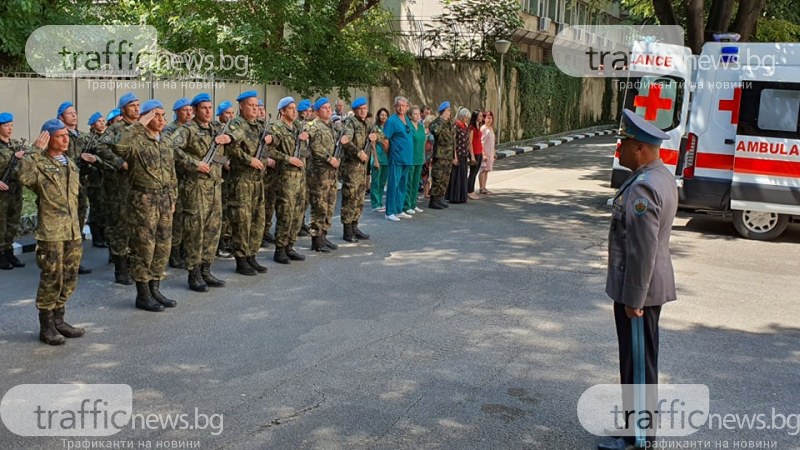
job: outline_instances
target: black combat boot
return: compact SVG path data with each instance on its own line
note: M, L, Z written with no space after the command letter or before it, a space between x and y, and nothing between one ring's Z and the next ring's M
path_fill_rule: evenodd
M312 239L311 250L318 252L328 253L330 250L324 243L321 236L313 236Z
M369 240L371 236L367 234L362 231L358 228L358 222L353 222L352 226L353 230L353 233L356 238L362 240Z
M243 275L250 276L255 276L257 273L255 269L248 263L246 257L235 257L236 263L236 267L235 272Z
M147 311L158 312L164 311L165 306L155 300L152 296L148 283L144 282L135 282L137 293L135 304L136 308L142 309Z
M246 258L247 263L257 272L262 274L267 273L268 269L257 262L255 254Z
M5 252L0 252L0 269L5 270L12 270L14 266L10 262L7 257L7 253L4 251Z
M297 261L304 261L306 258L302 255L296 252L292 245L290 245L286 247L286 254L290 260Z
M115 266L115 282L119 284L125 285L129 285L133 284L133 280L132 280L128 266L128 257L126 256L112 255L112 261Z
M196 268L188 270L188 281L189 289L196 292L208 292L208 286L202 278L201 272L199 267L194 267Z
M84 328L74 327L64 321L65 307L63 307L53 311L54 315L54 326L57 332L63 336L67 338L77 338L82 337L85 333Z
M39 310L39 316L40 328L39 339L49 345L63 345L66 341L65 337L58 333L56 330L54 322L54 312L47 310Z
M10 249L6 251L6 258L9 263L15 268L20 268L25 267L25 264L20 261L14 254L13 249Z
M325 246L331 250L336 250L338 249L338 245L333 243L327 239L327 231L325 231L324 233L323 231L322 239Z
M298 233L298 236L303 237L311 236L310 235L310 228L308 224L303 223Z
M355 237L354 232L354 225L352 224L344 224L343 227L343 240L354 243L360 241Z
M90 225L90 230L92 238L92 246L99 248L107 248L107 244L104 236L102 230L101 232L101 227L94 225Z
M275 243L275 239L273 235L268 231L264 234L263 242L265 242L269 244L273 244Z
M162 305L167 308L172 308L177 306L177 302L164 296L160 291L160 280L151 280L148 284L149 288L152 298Z
M430 199L429 204L429 208L431 209L435 209L440 210L445 209L445 206L441 204L438 198L439 197L433 197L433 195Z
M211 274L210 269L210 263L202 263L200 267L200 271L202 279L209 287L225 287L226 285L225 281L217 278Z
M180 246L176 247L172 247L168 263L170 268L186 269L185 260L181 257Z
M283 264L290 264L290 259L287 255L286 248L284 247L276 247L274 254L273 260L278 263Z
M83 275L92 273L92 269L86 267L79 263L78 274Z

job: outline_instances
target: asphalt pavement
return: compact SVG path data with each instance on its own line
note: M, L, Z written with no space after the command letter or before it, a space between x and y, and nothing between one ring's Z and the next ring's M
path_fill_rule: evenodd
M591 385L618 382L617 347L610 300L604 295L610 170L613 138L601 135L498 161L488 180L493 194L443 211L429 210L396 224L367 209L360 225L373 239L355 244L343 243L338 215L329 237L341 247L330 255L309 252L310 238L300 238L299 250L308 256L307 261L284 266L271 262L271 247L259 256L270 272L254 278L234 275L234 260L217 260L214 273L228 280L228 287L197 295L186 288L186 272L171 270L161 289L180 305L161 314L134 310L134 287L116 285L104 251L86 246L84 261L95 273L82 277L68 307L68 320L87 328L86 336L56 348L39 343L34 299L39 274L31 253L21 256L28 268L0 273L0 393L25 383L86 383L125 384L132 387L134 414L203 414L220 418L219 429L125 429L108 438L21 437L0 426L0 448L76 448L76 443L109 441L232 449L592 449L597 439L582 428L576 413L578 398ZM737 237L732 225L722 218L679 216L675 223L671 243L680 299L662 310L660 382L708 385L712 411L723 414L783 413L800 429L800 276L800 230L795 224L776 242L754 242ZM687 438L666 438L671 442L697 441L730 446L766 441L781 449L800 448L800 439L789 430L721 430L704 427Z

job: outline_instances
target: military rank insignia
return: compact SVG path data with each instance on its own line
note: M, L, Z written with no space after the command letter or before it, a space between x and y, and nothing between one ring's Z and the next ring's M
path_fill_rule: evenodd
M641 216L645 214L647 210L649 204L648 200L642 197L638 197L633 202L633 206L634 212L637 216Z

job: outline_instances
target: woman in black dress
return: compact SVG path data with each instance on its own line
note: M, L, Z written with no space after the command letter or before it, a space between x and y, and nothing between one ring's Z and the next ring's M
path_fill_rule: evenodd
M468 162L472 160L471 141L468 127L468 123L470 116L470 111L465 108L461 108L457 114L455 126L455 153L446 197L449 203L465 203L467 200L467 190Z

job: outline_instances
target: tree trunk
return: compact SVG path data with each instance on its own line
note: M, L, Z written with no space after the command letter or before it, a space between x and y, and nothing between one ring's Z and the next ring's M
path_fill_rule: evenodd
M677 22L671 0L653 0L653 3L656 16L658 18L660 25L676 25Z
M741 35L740 41L749 41L754 34L757 20L760 16L766 4L766 0L740 0L738 9L731 31L735 32Z
M704 37L704 28L703 24L704 14L704 7L703 0L686 0L687 28L687 38L688 44L694 54L699 54L705 40Z
M733 15L735 5L734 0L714 0L711 6L706 26L706 31L710 34L728 31Z

